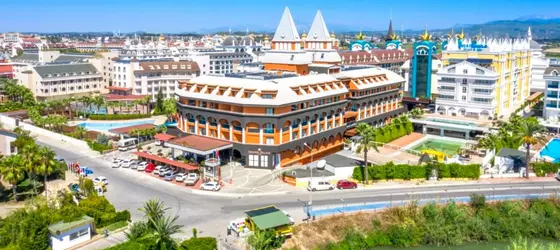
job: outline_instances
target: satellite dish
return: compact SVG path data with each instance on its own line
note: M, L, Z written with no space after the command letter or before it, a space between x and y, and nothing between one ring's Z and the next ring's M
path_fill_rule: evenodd
M326 165L326 160L323 159L323 160L318 161L317 166L318 169L324 169Z

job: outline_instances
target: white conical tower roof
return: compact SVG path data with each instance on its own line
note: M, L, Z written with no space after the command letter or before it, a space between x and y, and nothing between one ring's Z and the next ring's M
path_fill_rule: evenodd
M320 10L318 10L315 17L307 36L307 41L330 41L330 35Z
M283 41L294 41L299 42L300 38L296 28L296 26L293 20L292 16L288 7L286 7L280 21L273 38L272 41L280 42Z

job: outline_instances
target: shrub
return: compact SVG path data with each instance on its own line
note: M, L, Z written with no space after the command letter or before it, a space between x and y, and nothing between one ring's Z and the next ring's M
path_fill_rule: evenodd
M211 237L198 237L196 238L191 238L182 242L181 244L181 248L187 250L213 250L217 249L217 242L215 238Z
M476 210L483 208L486 204L486 198L484 195L476 194L471 194L470 197L470 203L471 207L478 209Z
M104 151L112 149L112 146L108 145L101 144L97 142L88 140L87 143L88 145L91 149L100 153L103 153Z
M94 120L122 120L135 119L148 118L152 116L149 114L106 114L108 115L100 114L91 114L90 116L89 114L89 119Z
M124 221L130 221L131 217L131 215L129 211L128 210L124 210L116 213L115 218L114 217L115 222Z
M96 140L97 143L103 145L108 145L109 138L105 135L105 134L101 133L97 135Z
M553 173L557 173L560 166L560 163L542 162L534 162L536 163L532 163L532 166L536 175L540 177L546 176L548 174Z

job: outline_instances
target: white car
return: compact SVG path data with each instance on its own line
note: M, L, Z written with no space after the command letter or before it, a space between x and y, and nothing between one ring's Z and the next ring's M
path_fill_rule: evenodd
M191 186L195 185L198 181L199 179L199 175L196 173L189 173L187 177L186 177L184 181L186 186Z
M104 185L108 185L108 181L106 177L100 176L98 177L96 177L93 181L94 185L96 183L103 183Z
M137 171L145 171L146 168L148 164L148 163L144 161L139 163L138 163L137 167Z
M130 159L126 159L121 162L121 167L123 168L127 168L131 167L131 166L134 162L134 160Z
M187 173L178 173L175 177L175 181L179 182L183 182L186 178L187 177Z
M114 159L112 163L111 162L111 167L114 168L119 168L121 166L122 160L115 158Z
M221 187L220 186L217 182L213 181L209 182L207 182L202 184L200 187L201 190L218 191L219 191Z
M161 170L165 168L164 167L160 165L158 165L158 167L157 165L152 173L155 175L159 175Z
M312 191L312 192L316 191L333 190L334 188L334 186L327 181L323 181L323 180L316 181L314 180L313 182L309 181L308 184L308 188L307 186L308 191Z

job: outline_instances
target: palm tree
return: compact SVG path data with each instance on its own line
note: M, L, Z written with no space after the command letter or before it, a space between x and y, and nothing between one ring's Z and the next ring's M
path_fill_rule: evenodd
M146 218L151 221L156 221L164 217L165 212L171 208L167 207L164 207L164 203L163 202L158 200L159 199L151 199L145 203L144 204L142 208L139 208L139 212L140 211L144 213Z
M87 129L85 127L81 126L76 126L74 130L74 134L78 137L78 139L82 140L84 136L84 134L87 134Z
M46 147L39 147L39 149L37 153L38 157L37 166L37 171L43 174L44 180L43 178L43 182L45 193L45 197L48 198L47 182L47 178L54 170L58 163L54 158L55 158L55 154L50 148Z
M37 164L38 160L39 162L41 157L39 154L39 146L34 143L32 143L24 146L21 151L21 154L23 157L22 161L23 165L29 176L32 180L33 182L33 186L34 194L37 195L36 182L36 178L38 168Z
M83 111L86 109L85 108L90 106L93 100L92 100L90 96L82 96L79 98L79 102L81 102L83 104L84 108L84 110L81 111Z
M360 139L358 141L358 146L356 151L357 153L364 152L364 183L368 185L368 163L367 154L370 149L374 149L374 150L378 151L377 146L375 140L375 133L373 128L369 124L365 123L359 123L356 128L359 135L360 135Z
M97 112L99 115L101 107L105 105L106 103L105 98L103 96L97 95L99 96L95 96L92 101L96 106Z
M153 235L157 249L172 249L176 248L178 244L177 240L172 237L173 234L180 233L182 232L181 228L184 226L180 225L176 225L176 221L180 217L176 216L172 218L169 216L162 217L156 218L149 218L149 221L153 228Z
M24 178L24 171L22 159L20 155L11 155L4 158L0 161L0 174L2 175L3 179L7 181L12 187L14 201L18 202L17 201L17 183Z
M521 120L519 125L517 128L517 134L520 136L526 150L526 155L525 164L526 166L525 177L529 179L529 172L530 150L532 145L541 144L546 146L547 140L545 134L547 130L544 126L540 125L536 118L532 117L530 118Z

